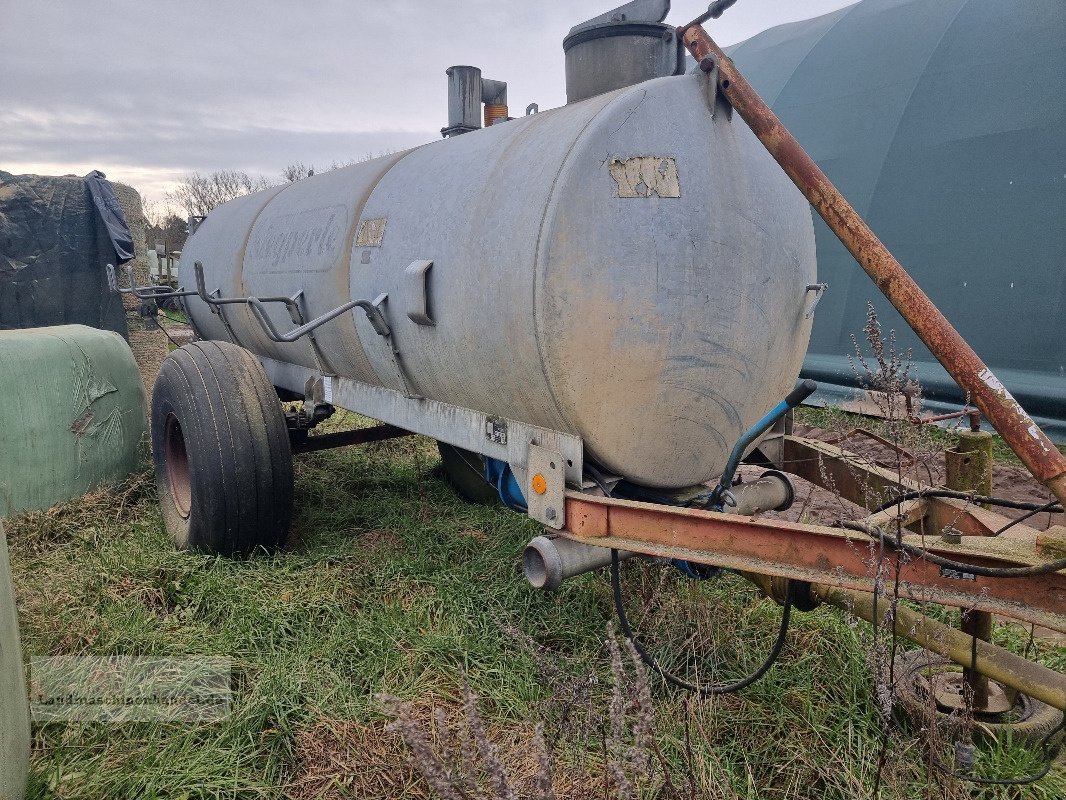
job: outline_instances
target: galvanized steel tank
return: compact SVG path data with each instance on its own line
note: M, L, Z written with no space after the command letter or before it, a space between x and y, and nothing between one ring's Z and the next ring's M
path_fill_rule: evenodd
M588 457L633 482L659 488L690 486L718 475L736 438L791 389L800 369L811 329L804 314L806 287L816 279L813 230L809 206L741 121L715 105L707 76L692 74L653 81L240 198L215 209L185 245L183 263L203 262L207 288L229 296L289 295L303 289L307 320L351 300L388 293L386 312L412 391L425 397L582 436ZM187 304L193 324L204 338L234 340L257 354L384 387L404 390L388 348L358 308L315 331L322 364L307 338L286 345L269 341L245 305L225 307L233 336L206 304L193 296ZM407 265L431 259L427 288L433 326L408 319ZM269 311L279 330L293 327L281 305Z

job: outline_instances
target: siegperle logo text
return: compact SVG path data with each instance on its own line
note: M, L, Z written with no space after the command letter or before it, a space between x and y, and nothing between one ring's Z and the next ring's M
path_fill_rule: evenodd
M257 222L249 247L248 255L252 266L275 268L282 267L308 259L333 259L343 238L347 225L347 212L343 206L337 205L263 219Z

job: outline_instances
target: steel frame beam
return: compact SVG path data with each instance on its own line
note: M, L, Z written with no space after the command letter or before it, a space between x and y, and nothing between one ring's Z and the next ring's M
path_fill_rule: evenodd
M306 431L298 431L290 432L290 440L292 452L296 454L306 453L347 446L358 445L413 435L412 433L392 425L384 424L376 426L346 431L309 436Z
M571 491L566 493L566 526L562 534L587 544L717 565L746 572L780 577L871 593L894 583L898 569L901 598L986 611L1066 632L1066 570L1028 578L991 578L944 569L924 559L901 556L860 533L840 528L739 516L688 508L599 497ZM955 561L990 567L1040 566L1060 557L1049 545L1049 533L1018 525L1009 538L988 537L989 528L1007 519L952 499L919 498L904 505L900 511L903 524L920 531L903 533L903 541ZM876 465L863 464L839 448L791 436L785 436L786 471L802 468L802 476L833 487L844 497L870 509L912 485ZM945 518L957 529L977 528L956 544L937 536ZM866 523L886 525L896 520L895 509L867 517Z

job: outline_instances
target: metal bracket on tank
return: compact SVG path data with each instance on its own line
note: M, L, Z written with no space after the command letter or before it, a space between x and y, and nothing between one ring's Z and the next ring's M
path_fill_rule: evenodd
M382 293L373 301L362 299L351 301L335 308L310 321L303 324L286 333L279 332L267 314L264 304L277 298L262 299L254 297L245 298L254 316L268 337L275 342L290 344L328 322L355 308L362 309L375 332L385 340L399 381L403 388L405 397L419 400L421 396L412 392L396 346L391 327L386 319L383 309L388 297L387 293Z
M400 352L396 345L391 329L387 322L384 312L384 306L388 298L387 293L381 293L372 304L374 315L364 306L368 320L374 329L385 341L389 349L391 360L396 372L399 383L403 388L403 394L407 399L422 400L422 396L413 392L409 383ZM432 266L432 261L427 263Z
M720 104L725 108L727 120L732 121L733 108L724 94L719 84L720 78L719 64L715 58L709 56L700 62L699 67L707 76L707 86L708 100L711 110L711 118L715 120Z
M804 313L804 319L809 319L813 316L816 309L824 294L828 288L828 283L824 283L808 284L805 288L805 293L814 292L813 299L807 301Z
M542 524L557 530L565 527L565 460L560 452L530 443L528 450L528 457L524 490L528 515Z

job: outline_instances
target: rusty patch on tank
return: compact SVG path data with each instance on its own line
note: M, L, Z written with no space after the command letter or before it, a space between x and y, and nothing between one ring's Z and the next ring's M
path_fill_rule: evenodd
M617 158L610 160L609 171L616 184L618 198L646 198L654 196L665 198L680 198L679 179L675 159L671 157L651 156L638 156L622 160Z

